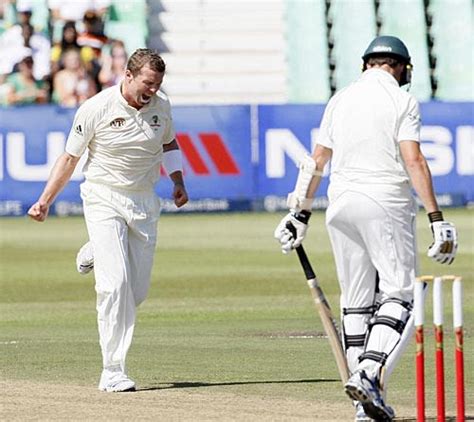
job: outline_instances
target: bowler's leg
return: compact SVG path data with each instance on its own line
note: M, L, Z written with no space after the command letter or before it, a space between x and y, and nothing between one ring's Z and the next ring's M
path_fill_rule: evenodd
M99 386L100 390L113 391L124 391L134 388L134 383L126 377L125 359L130 346L134 328L135 314L135 305L130 282L128 256L128 225L119 210L121 202L117 196L106 187L94 185L83 185L80 190L84 203L84 213L90 240L94 254L95 286L97 297L98 328L104 368Z

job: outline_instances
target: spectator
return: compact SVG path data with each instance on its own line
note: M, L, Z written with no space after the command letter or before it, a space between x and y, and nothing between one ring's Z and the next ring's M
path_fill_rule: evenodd
M78 36L77 42L81 46L87 46L93 49L96 54L96 57L99 58L103 47L107 41L107 38L104 33L104 27L103 22L100 16L94 11L88 11L84 14L83 21L83 30Z
M28 56L32 56L34 61L34 66L33 70L35 79L41 80L49 75L50 71L50 42L43 34L34 32L33 26L27 22L15 25L0 36L0 70L0 74L9 74L13 72L15 65Z
M82 47L78 45L77 38L78 36L75 23L71 21L65 23L63 28L61 41L55 44L51 50L51 68L53 76L58 71L63 68L62 57L65 52L70 49L74 49L80 52L81 61L85 64L86 68L89 68L90 62L94 60L94 51L89 47Z
M84 30L78 34L77 43L84 48L90 48L93 53L93 60L90 61L87 69L96 84L98 92L101 88L98 77L100 70L100 59L103 46L107 43L107 38L103 32L103 23L99 15L94 11L87 11L84 16L83 21L83 26Z
M110 51L102 53L102 66L98 76L102 89L118 84L123 78L127 62L127 55L123 41L115 40L110 45Z
M21 0L17 1L13 0L0 0L0 19L4 29L7 30L11 29L15 25L23 23L31 23L32 11L31 5L27 2Z
M111 3L111 0L48 0L48 5L51 12L51 17L53 29L53 41L59 41L60 39L62 28L67 21L73 21L81 25L85 14L88 10L95 11L99 16L102 19ZM82 28L78 27L79 32L82 32Z
M33 26L29 23L21 24L22 28L22 35L24 43L24 47L30 48L32 52L32 56L34 61L34 66L33 71L36 79L41 80L48 76L50 73L50 55L51 45L48 39L43 34L34 32Z
M41 33L49 39L49 11L47 7L46 0L16 0L14 7L16 10L16 23L29 23L33 25L36 33ZM24 15L28 14L28 16Z
M57 72L53 79L53 99L59 104L66 107L76 107L92 96L97 92L95 84L91 77L88 74L80 59L79 51L71 49L64 53L63 60L65 68Z
M18 66L19 71L7 76L6 83L8 87L6 93L6 101L7 105L16 105L25 104L44 103L48 101L47 90L44 82L35 79L33 73L33 59L30 55L21 60Z
M30 2L26 1L19 1L17 0L16 5L16 15L17 21L16 23L21 25L22 24L27 23L32 24L32 18L33 10L32 5Z

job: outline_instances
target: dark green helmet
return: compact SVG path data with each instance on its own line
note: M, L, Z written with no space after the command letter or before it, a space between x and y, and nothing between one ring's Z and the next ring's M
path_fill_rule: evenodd
M370 43L362 57L364 64L371 56L380 55L384 55L393 56L401 59L408 64L410 64L411 60L408 50L404 43L398 38L393 36L378 36Z

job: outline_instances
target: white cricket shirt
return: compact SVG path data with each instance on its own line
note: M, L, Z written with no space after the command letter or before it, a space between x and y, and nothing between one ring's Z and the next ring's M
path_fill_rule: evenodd
M84 167L84 173L86 180L92 182L122 189L135 190L151 190L159 178L163 152L163 145L172 142L175 136L169 101L165 95L159 92L151 99L150 103L138 110L130 106L120 92L120 84L102 91L81 105L75 116L73 125L69 134L66 145L66 152L74 156L81 156L88 148L88 158Z
M421 125L418 102L412 95L400 88L395 78L389 73L380 69L367 69L357 81L340 91L329 101L323 116L317 143L333 150L330 181L333 189L343 190L349 186L353 189L364 191L378 189L377 185L386 185L382 189L387 189L387 185L406 191L409 186L409 177L406 171L400 154L399 141L414 141L419 142Z

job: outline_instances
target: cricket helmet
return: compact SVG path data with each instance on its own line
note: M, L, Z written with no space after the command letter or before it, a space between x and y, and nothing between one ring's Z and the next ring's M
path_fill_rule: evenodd
M394 36L378 36L371 42L362 56L363 62L363 71L366 70L368 61L371 57L384 56L391 56L404 63L405 64L405 68L400 78L399 85L402 86L411 83L412 71L411 57L405 44L398 38Z
M365 63L371 56L380 55L384 55L393 56L404 61L409 64L412 61L406 46L399 38L392 36L378 36L371 42L364 53L362 58Z

